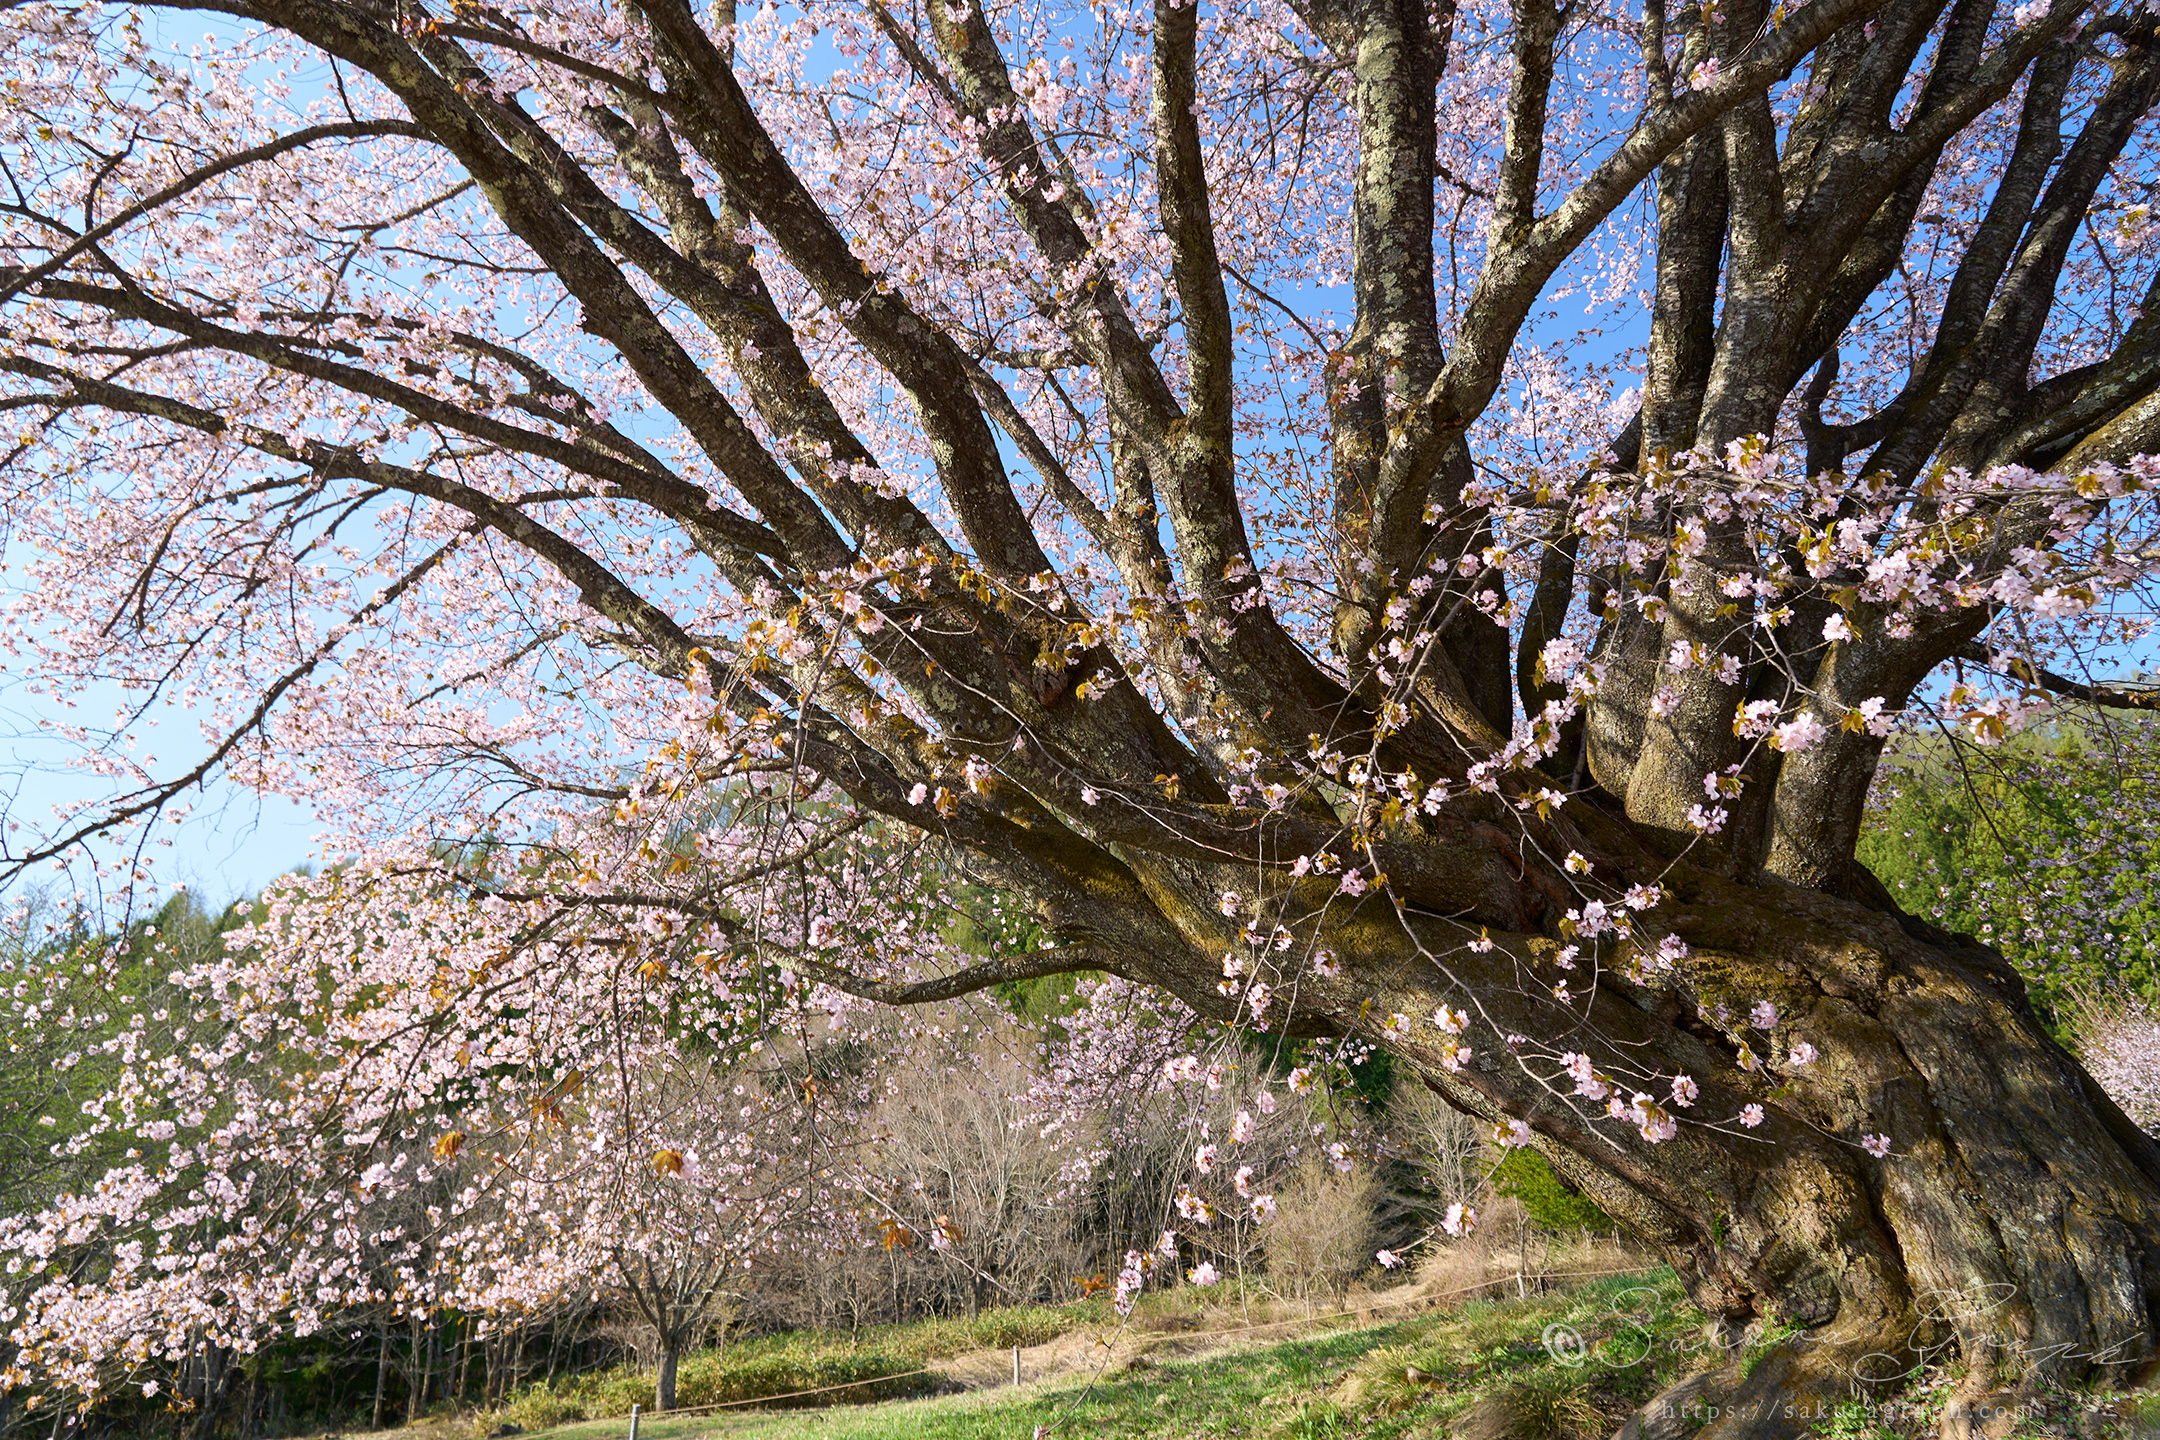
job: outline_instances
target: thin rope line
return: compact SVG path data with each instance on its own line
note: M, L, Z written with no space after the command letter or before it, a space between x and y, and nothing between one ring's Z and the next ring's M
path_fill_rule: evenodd
M1438 1301L1504 1283L1513 1276L1505 1275L1446 1292L1414 1296L1350 1310L1209 1331L1173 1332L1177 1339L1201 1339L1248 1334L1285 1327L1329 1321L1354 1320L1377 1311ZM937 1372L927 1365L918 1369L809 1389L673 1409L646 1415L647 1419L666 1418L857 1388ZM1649 1273L1654 1267L1635 1267L1625 1269L1576 1272L1547 1272L1540 1279L1586 1278Z

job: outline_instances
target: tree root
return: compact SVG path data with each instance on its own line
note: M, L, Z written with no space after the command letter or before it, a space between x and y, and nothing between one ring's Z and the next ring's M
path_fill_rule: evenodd
M1835 1325L1794 1335L1760 1356L1739 1355L1720 1367L1690 1375L1656 1395L1622 1426L1612 1440L1793 1440L1827 1424L1839 1406L1853 1400L1878 1402L1906 1384L1914 1364L1902 1331L1873 1326L1862 1328ZM1993 1436L1946 1436L1946 1440L1993 1440Z
M2006 1387L1999 1383L1995 1346L1987 1341L1967 1338L1967 1373L1946 1402L1938 1424L1938 1440L2002 1440L2014 1427L2019 1416L2039 1392L2039 1375L2029 1371L2017 1384Z

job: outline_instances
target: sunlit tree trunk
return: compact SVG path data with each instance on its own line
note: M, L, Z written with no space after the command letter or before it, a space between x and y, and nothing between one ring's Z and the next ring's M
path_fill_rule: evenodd
M1706 1392L1720 1398L1707 1436L1786 1432L1783 1404L1808 1403L1816 1416L1855 1393L1890 1393L1919 1365L1961 1355L1968 1370L1945 1427L1957 1432L1975 1407L2014 1405L2050 1382L2134 1383L2154 1358L2153 1277L2160 1262L2160 1147L2135 1127L2043 1030L2012 970L1986 948L1904 928L1891 916L1793 891L1756 893L1718 884L1685 901L1702 953L1732 976L1735 998L1770 996L1823 1053L1811 1066L1762 1078L1732 1069L1730 1038L1654 998L1621 989L1591 1017L1616 1054L1659 1057L1667 1072L1706 1077L1694 1108L1726 1117L1763 1102L1760 1126L1689 1127L1661 1146L1589 1129L1562 1108L1508 1097L1537 1130L1537 1146L1562 1173L1671 1260L1697 1302L1735 1338L1776 1324L1806 1332L1743 1375L1736 1360ZM1497 1117L1497 1086L1428 1064L1424 1077L1468 1106ZM1849 1137L1895 1137L1880 1158Z
M682 1342L680 1336L664 1335L660 1339L657 1371L655 1413L670 1412L676 1408L676 1396L677 1376Z
M410 1321L409 1382L407 1425L416 1424L424 1413L425 1399L431 1368L431 1359L422 1317L416 1313Z

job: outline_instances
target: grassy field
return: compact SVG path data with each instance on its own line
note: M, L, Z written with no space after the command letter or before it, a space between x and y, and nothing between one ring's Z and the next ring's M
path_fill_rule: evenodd
M1620 1418L1661 1384L1692 1367L1691 1342L1700 1323L1668 1271L1649 1276L1609 1279L1526 1300L1484 1301L1372 1325L1337 1319L1330 1333L1246 1338L1119 1334L1100 1360L1032 1384L940 1397L798 1412L691 1415L643 1422L639 1440L748 1436L795 1440L1026 1440L1040 1427L1052 1436L1174 1440L1237 1436L1281 1440L1390 1440L1446 1434L1453 1422L1487 1440L1587 1440L1609 1434ZM619 1440L627 1426L614 1418L545 1431L546 1440ZM1229 1346L1210 1353L1187 1353L1203 1345Z
M933 1393L950 1388L941 1376L922 1373L926 1367L972 1352L1039 1345L1080 1329L1109 1327L1116 1319L1105 1301L1077 1305L1013 1307L990 1311L975 1319L940 1319L843 1331L802 1331L743 1339L721 1351L686 1356L678 1374L677 1405L686 1408L838 1385L857 1385L846 1397L855 1403ZM591 1422L595 1433L619 1431L633 1404L650 1409L654 1402L653 1376L624 1367L532 1385L480 1419L474 1428L483 1435L506 1421L526 1432L564 1430L580 1422Z

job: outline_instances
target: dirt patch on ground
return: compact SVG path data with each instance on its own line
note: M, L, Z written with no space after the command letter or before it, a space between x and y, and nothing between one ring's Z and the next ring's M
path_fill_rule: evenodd
M1283 1342L1330 1329L1361 1328L1413 1315L1448 1302L1424 1293L1429 1287L1413 1283L1356 1297L1345 1310L1316 1309L1307 1314L1243 1324L1234 1311L1208 1316L1200 1329L1148 1333L1128 1327L1077 1330L1040 1345L1019 1347L1019 1373L1021 1385L1107 1376L1167 1360L1196 1358ZM931 1368L967 1390L1009 1388L1014 1382L1014 1351L1007 1349L973 1351L930 1363Z
M1483 1295L1511 1295L1550 1283L1625 1272L1641 1266L1640 1257L1598 1240L1584 1240L1528 1269L1527 1279L1516 1253L1488 1255L1483 1248L1461 1247L1421 1267L1415 1278L1381 1291L1353 1290L1342 1308L1273 1302L1246 1315L1234 1308L1146 1316L1151 1330L1128 1326L1084 1328L1019 1351L1021 1385L1065 1382L1112 1375L1162 1361L1197 1358L1275 1344L1332 1329L1360 1329L1462 1304ZM930 1368L966 1390L993 1390L1013 1385L1013 1351L1008 1348L968 1352L928 1363Z
M1019 1347L1021 1384L1084 1375L1115 1367L1133 1354L1133 1339L1153 1339L1091 1329L1074 1330L1041 1345ZM968 1390L992 1389L1013 1384L1014 1353L1010 1348L972 1351L929 1363L932 1369Z

